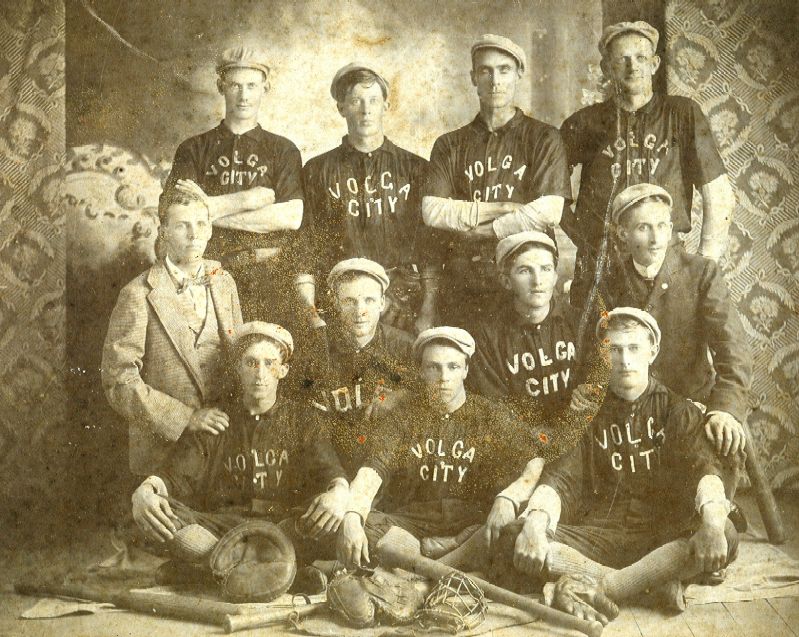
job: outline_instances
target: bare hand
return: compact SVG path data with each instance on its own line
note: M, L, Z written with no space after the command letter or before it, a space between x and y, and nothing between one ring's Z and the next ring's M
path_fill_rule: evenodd
M691 552L695 559L697 565L703 572L710 573L720 570L726 564L728 547L723 526L717 527L706 524L702 524L699 529L689 540Z
M229 425L229 418L226 413L216 408L202 408L194 411L186 428L192 432L205 432L216 435L226 430Z
M570 408L575 411L596 411L599 407L599 390L594 385L588 384L581 384L573 391L571 399Z
M349 491L346 486L338 485L315 497L305 514L299 519L306 536L317 538L337 531L343 518L348 501Z
M541 572L545 565L549 547L549 542L546 536L547 517L533 510L525 521L524 525L516 540L513 561L515 569L523 573L535 576Z
M746 438L743 426L733 416L726 412L720 411L711 413L705 425L705 432L708 439L715 444L716 450L719 455L727 456L730 454L736 454L739 449L744 450L746 443Z
M336 553L338 561L348 569L355 569L367 565L370 561L368 547L368 540L364 531L360 516L353 512L348 512L344 517L338 533Z
M487 518L486 523L484 528L485 538L489 548L499 539L501 531L504 527L515 519L516 515L514 504L508 499L504 497L495 497L492 508Z
M154 492L151 484L142 484L134 492L132 498L132 514L135 522L147 538L154 541L163 542L173 539L173 534L183 526L180 520L173 512L166 498Z

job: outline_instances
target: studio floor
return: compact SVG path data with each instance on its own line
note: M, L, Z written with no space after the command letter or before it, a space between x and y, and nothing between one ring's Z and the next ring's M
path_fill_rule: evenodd
M162 637L213 635L223 634L222 629L211 626L151 617L125 612L31 620L18 619L21 613L34 604L36 599L13 594L13 582L32 573L48 571L58 564L90 565L109 555L111 551L108 528L95 528L79 534L72 533L60 538L30 538L31 548L3 547L0 551L2 590L0 594L0 636L41 637L49 636ZM674 617L666 617L654 611L641 608L625 608L619 617L604 630L604 637L799 637L799 597L784 597L743 602L690 605L685 613ZM794 493L784 493L778 497L789 540L780 548L790 556L799 560L799 504ZM578 635L541 623L533 623L501 629L490 634L503 637L525 637ZM745 494L739 500L752 527L762 532L762 526L752 495ZM257 634L282 635L296 634L287 630L272 627L238 633L244 637Z

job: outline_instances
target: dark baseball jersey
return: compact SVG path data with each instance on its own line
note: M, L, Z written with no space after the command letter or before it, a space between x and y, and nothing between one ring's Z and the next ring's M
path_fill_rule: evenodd
M577 325L579 318L564 300L554 299L550 311L542 322L536 325L526 324L510 303L505 309L503 321L483 321L474 332L476 351L470 362L467 383L475 391L485 396L506 397L524 413L531 410L548 412L568 407L573 389L578 383L578 364L576 347Z
M266 414L254 417L240 406L227 410L231 425L219 435L203 433L182 437L175 450L157 473L165 482L170 496L200 511L210 511L237 506L252 507L252 512L257 514L281 508L285 511L303 504L326 489L331 480L345 475L325 428L313 409L292 400L280 398Z
M567 200L571 200L571 190L565 151L557 129L526 115L518 108L516 114L503 126L493 131L489 130L480 114L468 125L437 138L433 148L423 195L469 201L528 203L544 195L560 196ZM459 258L466 263L493 262L496 239L470 239L447 232L447 244L445 248L450 260Z
M374 468L387 486L380 510L390 513L416 503L456 499L468 502L476 509L487 513L496 494L512 482L530 459L539 455L537 440L512 422L510 414L500 405L485 397L469 394L462 406L450 414L442 415L432 409L425 398L416 393L409 396L391 411L379 417L380 427L373 440L365 466Z
M387 138L377 150L366 153L353 148L345 135L340 146L308 161L303 170L303 186L306 197L303 230L312 249L311 258L317 265L317 272L327 273L334 264L346 258L361 257L373 260L388 268L427 262L432 256L416 249L425 231L421 218L421 183L427 162L422 158L395 145Z
M258 187L274 189L276 204L303 197L301 182L301 158L299 150L290 140L267 131L259 125L242 134L234 134L222 121L216 128L188 139L181 143L176 151L172 169L165 185L165 191L179 179L192 179L210 196L224 195ZM283 248L290 240L291 232L283 231L265 234L215 227L206 254L218 258L238 250L275 247Z
M352 478L365 458L366 443L372 438L374 424L365 418L366 409L381 389L391 390L406 387L413 377L411 358L412 337L407 333L387 325L379 324L374 337L365 347L359 349L333 326L318 329L302 348L292 369L291 385L298 394L319 410L326 413L331 420L331 436L342 463Z
M602 527L608 519L629 528L682 525L693 516L696 487L703 475L717 475L727 484L742 467L742 454L719 457L704 432L704 415L696 405L678 396L653 378L646 389L635 401L625 401L609 391L591 429L576 449L545 468L539 483L548 485L558 492L563 506L564 521Z
M617 110L613 99L581 109L564 121L561 131L570 167L582 164L580 189L574 213L567 209L561 224L580 250L596 251L602 238L604 219L610 198L628 186L643 182L654 183L666 189L674 200L672 216L675 231L686 232L691 229L691 207L694 187L699 188L726 172L706 118L697 103L688 98L655 94L650 101L634 113L619 109L619 126L617 132ZM614 175L618 178L615 192L611 193Z

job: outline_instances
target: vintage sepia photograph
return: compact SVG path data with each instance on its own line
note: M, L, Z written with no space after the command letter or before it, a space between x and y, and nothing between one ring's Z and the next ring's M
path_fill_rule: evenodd
M238 0L21 0L0 5L0 636L312 635L322 637L412 636L799 637L799 9L797 0Z

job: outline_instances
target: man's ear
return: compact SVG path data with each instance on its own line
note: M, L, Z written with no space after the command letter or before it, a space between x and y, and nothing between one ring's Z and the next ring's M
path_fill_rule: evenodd
M283 379L288 373L289 369L289 365L286 363L282 363L279 368L277 378L279 379Z
M659 352L659 348L656 344L652 344L652 353L649 360L649 364L652 365L657 357L657 356Z
M653 54L652 59L652 76L656 73L659 68L661 63L661 59L659 55L655 54Z
M613 82L610 66L610 64L605 55L603 55L600 61L600 68L604 77L609 81Z
M616 232L617 236L622 243L626 243L628 234L626 228L621 224L617 224L616 228Z
M217 88L219 93L223 94L224 90L224 86L223 81L221 77L218 77L216 83Z
M343 109L343 103L338 101L336 102L337 108L337 110L341 117L345 117L345 115Z
M470 76L472 84L472 85L476 87L477 85L476 77L476 73L474 69L473 68L470 72Z
M380 305L380 313L382 314L384 311L386 307L386 297L384 292L381 296Z
M502 287L506 290L511 291L511 285L509 277L507 273L503 270L499 276L499 280Z

